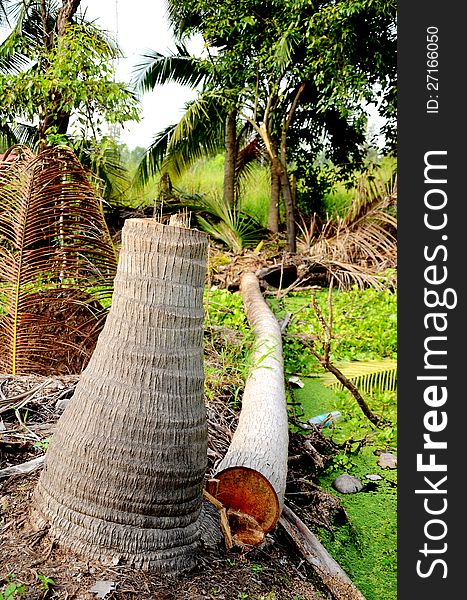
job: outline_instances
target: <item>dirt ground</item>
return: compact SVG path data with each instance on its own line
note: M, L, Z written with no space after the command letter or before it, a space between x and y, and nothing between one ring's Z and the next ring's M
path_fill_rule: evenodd
M199 600L204 599L245 600L297 600L330 598L307 564L294 548L278 525L262 545L255 548L207 550L200 552L198 566L194 572L176 579L135 570L120 564L105 565L76 555L58 546L46 530L34 532L29 520L33 491L41 469L28 474L12 474L5 476L4 468L24 463L43 454L43 442L52 432L60 413L56 406L72 394L78 377L71 376L59 378L0 378L0 590L4 590L9 582L20 586L16 594L5 598L82 600L101 598L109 600L131 599L148 600ZM309 478L316 464L299 439L291 436L289 480L286 500L310 526L317 523L329 525L340 509L315 489ZM217 456L220 451L216 439L226 422L215 406L207 408L210 425L210 456ZM314 440L313 451L319 448L319 440ZM326 448L322 447L320 456L325 457Z

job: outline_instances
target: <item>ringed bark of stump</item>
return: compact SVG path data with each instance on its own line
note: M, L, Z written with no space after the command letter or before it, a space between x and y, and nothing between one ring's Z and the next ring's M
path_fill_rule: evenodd
M278 497L271 483L259 471L241 466L228 468L215 476L219 480L216 498L230 509L249 515L255 519L265 534L274 527L279 517L280 509ZM241 533L236 531L237 538L241 539Z

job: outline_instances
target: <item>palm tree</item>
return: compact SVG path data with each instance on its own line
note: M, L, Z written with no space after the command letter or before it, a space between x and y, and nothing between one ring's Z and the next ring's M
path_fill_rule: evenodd
M148 51L142 56L143 61L135 67L135 82L142 93L153 90L159 85L165 85L172 82L187 86L194 90L203 85L197 99L186 104L185 112L179 122L167 127L156 135L153 142L147 150L140 164L139 177L142 183L147 183L150 177L158 173L160 168L172 175L178 176L200 158L214 155L223 149L226 131L232 132L231 118L227 128L225 125L230 113L226 111L224 99L211 87L215 76L212 63L208 60L191 56L185 45L181 41L176 44L176 51L165 56L155 51ZM228 200L228 205L233 206L233 194Z
M47 454L46 466L35 492L38 521L48 521L58 542L90 558L124 560L140 567L167 573L184 571L194 566L199 541L203 483L207 464L207 427L203 393L203 293L206 270L207 236L199 231L157 223L154 219L130 219L125 222L112 306L94 353L78 384L75 394L59 421Z

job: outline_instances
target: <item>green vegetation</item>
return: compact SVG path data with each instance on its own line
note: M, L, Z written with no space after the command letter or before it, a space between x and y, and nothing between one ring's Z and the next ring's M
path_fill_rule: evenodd
M41 149L47 146L73 142L69 130L70 120L74 120L74 126L80 140L93 139L96 146L102 135L101 127L105 123L121 123L138 119L137 101L126 85L115 81L113 61L121 54L118 48L100 29L79 15L79 2L58 4L49 0L40 3L7 2L0 12L0 24L9 27L9 35L0 45L0 137L11 143L25 142L31 146L38 142ZM38 124L26 126L23 121Z
M373 391L367 399L372 410L391 423L383 429L376 429L366 418L348 391L326 387L319 379L322 369L316 360L295 335L320 335L320 328L312 307L309 292L296 292L279 299L273 296L268 297L269 304L279 319L289 312L293 317L287 331L290 337L284 340L285 369L289 375L302 374L303 388L295 387L289 390L304 412L300 417L302 421L323 412L338 410L342 416L333 426L322 431L342 448L316 483L338 496L349 518L348 524L336 526L332 532L322 529L317 532L322 542L363 593L368 600L396 600L396 472L378 466L375 450L394 451L397 443L396 412L396 392L392 390ZM396 358L396 293L388 289L381 291L354 288L348 291L333 290L333 330L335 335L332 350L333 361ZM248 328L240 294L211 288L206 294L207 326L218 326L246 333ZM224 349L225 369L222 376L228 379L235 371L236 379L234 398L238 397L244 375L237 365L248 360L248 343L231 347L231 354ZM342 495L333 490L331 485L336 476L345 472L359 478L365 485L365 490L357 494ZM315 295L322 310L326 312L327 290L318 290ZM370 474L380 475L383 479L372 482L365 477ZM207 370L207 382L214 375L219 377L219 372Z
M13 573L10 573L7 579L7 583L3 589L0 593L0 600L14 600L19 598L25 594L26 588L24 584L15 580L17 576Z
M188 104L180 121L155 134L152 147L129 149L102 135L105 124L138 120L137 100L126 84L115 82L114 61L120 54L117 45L79 13L79 2L0 0L0 25L8 25L9 35L0 45L0 147L22 142L30 147L73 145L82 163L90 166L103 182L88 184L87 175L78 175L86 191L77 188L76 197L88 197L96 186L108 201L107 223L114 217L116 233L121 225L121 208L152 209L161 217L185 204L193 213L192 223L236 253L267 237L266 226L290 252L295 252L300 227L299 249L332 274L331 259L345 282L368 282L369 271L381 288L333 290L333 336L331 358L332 362L396 359L396 294L391 283L394 271L381 272L380 265L395 264L395 192L384 187L395 173L395 160L388 156L354 186L350 185L378 152L365 143L366 119L364 102L376 102L385 119L386 149L395 142L396 8L392 0L372 0L312 3L299 0L271 0L261 12L247 1L221 3L210 0L167 1L168 18L177 40L176 51L165 56L149 50L138 72L139 91L145 92L174 81L197 90L197 98ZM369 600L395 599L396 473L378 468L374 451L395 449L397 442L395 389L373 389L365 396L371 409L389 423L381 430L369 423L349 391L331 389L322 377L323 369L309 347L322 351L322 328L313 307L311 292L297 292L286 295L270 294L267 299L278 319L292 315L284 340L285 372L302 378L303 388L289 386L288 394L302 409L290 415L304 421L324 411L338 410L343 417L323 432L342 447L318 482L329 491L334 476L347 471L367 483L367 492L339 497L349 516L349 524L318 535ZM53 369L54 361L73 371L83 363L72 363L67 348L78 344L63 327L63 339L36 326L35 309L57 297L63 307L68 293L69 306L88 305L97 312L110 306L110 286L95 275L112 280L116 256L111 247L99 251L94 260L82 237L73 245L71 236L87 210L74 202L67 217L65 185L71 182L59 157L50 155L46 164L53 169L55 196L41 182L41 210L30 209L26 171L13 194L10 184L2 186L11 206L21 208L20 214L6 212L0 220L0 339L7 349L11 338L11 373L28 370L17 348L40 347L44 365L34 365L34 372ZM248 370L251 337L240 294L214 288L206 290L206 396L237 406ZM57 250L55 260L33 273L24 267L23 222L39 236L32 241L34 253L52 258L51 248ZM0 595L0 600L20 598L27 590L11 573ZM193 35L204 37L204 51L198 58L190 55L185 44ZM91 267L88 280L76 283L77 260ZM37 575L44 598L56 583L48 575ZM315 299L325 316L328 308L327 290L316 290ZM97 216L89 217L99 236L105 230L99 203ZM5 183L16 167L5 164L0 174ZM380 474L384 479L370 484L366 474ZM48 437L34 444L40 450L47 450ZM72 332L80 331L81 315L77 313ZM68 242L78 258L65 258ZM56 349L66 345L66 358L61 359ZM53 350L44 354L43 347L50 338ZM219 265L229 257L217 255L213 259ZM251 564L252 574L260 573L261 565Z
M180 177L175 183L177 188L189 194L207 194L220 201L223 193L223 182L224 154L219 154L212 158L206 158L197 162ZM260 222L263 227L267 227L269 206L270 186L270 173L268 168L256 163L242 180L239 208L244 212L253 216Z
M333 361L356 360L367 360L379 358L396 358L397 344L396 324L397 320L397 298L395 293L390 290L378 291L372 288L362 290L355 287L348 291L333 290L333 324L334 340L332 346L332 357ZM317 336L320 332L319 324L311 304L310 292L292 292L285 297L279 300L273 296L268 297L268 301L277 318L281 320L288 312L294 316L287 331L288 335L284 341L284 355L286 372L290 375L305 375L321 373L322 369L313 356L306 349L299 339L292 337L298 333ZM213 324L245 330L247 326L240 293L230 293L225 290L210 290L207 294L210 308L207 318ZM326 312L327 298L327 290L318 290L315 295L319 306ZM216 306L222 307L219 311L215 311Z
M15 573L9 573L6 584L2 590L0 590L0 600L18 600L25 595L28 590L27 589L24 583L17 581ZM40 584L42 593L41 596L43 598L47 597L48 592L56 585L54 579L44 574L37 573L37 579Z
M336 494L332 489L331 484L336 475L342 472L346 472L360 479L367 486L367 490L354 494L337 494L349 517L349 524L343 525L331 532L320 530L320 538L325 546L360 589L367 600L395 600L397 588L396 572L397 566L396 544L397 540L397 499L397 473L377 466L377 457L373 454L374 447L365 447L345 465L339 468L339 472L331 471L319 478L318 482L323 488ZM382 479L372 483L365 477L369 474L381 475Z

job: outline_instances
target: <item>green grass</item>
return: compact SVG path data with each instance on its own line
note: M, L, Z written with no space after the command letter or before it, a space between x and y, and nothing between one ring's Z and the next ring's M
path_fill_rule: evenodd
M222 199L223 195L224 156L220 154L213 158L202 159L195 164L174 183L176 187L189 194L207 194L215 198ZM270 191L270 182L269 167L258 165L252 165L251 170L247 177L242 180L240 190L240 209L255 217L263 226L267 226Z
M324 195L323 202L323 213L328 215L330 218L343 217L345 216L351 204L357 198L357 190L355 187L347 188L344 183L336 182L332 191ZM382 181L389 182L396 169L396 160L390 156L385 156L375 168L376 177L381 178Z

